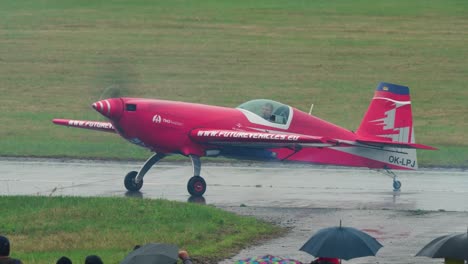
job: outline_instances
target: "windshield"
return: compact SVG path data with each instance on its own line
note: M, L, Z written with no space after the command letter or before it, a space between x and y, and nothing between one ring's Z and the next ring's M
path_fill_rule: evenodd
M288 106L272 100L262 99L255 100L249 101L238 106L237 108L244 109L249 111L257 115L270 122L278 124L287 124L289 117L290 107Z

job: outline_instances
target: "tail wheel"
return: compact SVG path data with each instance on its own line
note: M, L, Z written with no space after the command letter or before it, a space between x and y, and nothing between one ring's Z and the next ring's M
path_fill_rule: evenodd
M393 182L393 187L395 191L399 191L402 185L400 181L396 180Z
M135 179L138 173L137 171L131 171L126 175L124 180L124 184L127 190L130 191L134 192L138 191L142 188L143 184L143 180L142 178L138 184L137 182L136 184Z
M198 176L192 176L188 182L187 187L188 192L193 196L198 197L202 196L205 193L206 189L206 183L204 179L202 177Z

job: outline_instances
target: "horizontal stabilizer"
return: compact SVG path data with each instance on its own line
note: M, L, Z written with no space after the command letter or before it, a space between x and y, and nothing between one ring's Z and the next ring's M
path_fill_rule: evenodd
M57 125L61 125L63 126L80 128L93 130L109 132L116 133L116 131L113 125L109 122L94 121L82 120L59 119L58 119L53 119L53 123Z
M401 148L418 149L432 150L436 150L438 149L434 147L421 144L411 143L398 142L381 140L357 139L356 141L360 143L365 144L376 146Z

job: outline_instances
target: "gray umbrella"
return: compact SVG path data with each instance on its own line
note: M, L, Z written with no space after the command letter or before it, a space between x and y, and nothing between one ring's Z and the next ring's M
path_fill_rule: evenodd
M458 233L439 237L433 240L418 252L415 256L424 256L434 258L449 258L461 260L468 260L468 229L466 233Z
M340 226L322 229L312 236L300 249L300 250L308 253L316 257L324 257L344 259L347 260L360 257L369 256L375 256L376 253L382 246L376 239L357 229L349 227L342 227L340 222Z
M174 245L155 243L149 243L129 253L126 257L120 264L173 264L177 262L178 258L178 247Z

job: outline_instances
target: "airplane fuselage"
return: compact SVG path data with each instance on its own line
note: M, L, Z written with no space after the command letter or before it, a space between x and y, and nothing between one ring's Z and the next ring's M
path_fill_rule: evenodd
M145 163L139 171L131 171L125 176L124 183L128 191L139 191L143 184L143 178L150 168L169 154L180 154L190 157L193 167L193 175L187 183L187 190L191 195L200 196L206 192L206 183L200 175L201 167L200 157L209 156L225 156L246 159L280 160L381 169L393 169L408 170L417 169L416 149L436 149L429 146L415 143L409 87L382 82L377 87L366 114L356 132L351 131L284 104L272 100L262 99L248 101L235 108L231 108L173 101L138 98L112 98L99 101L92 105L94 109L109 119L109 122L62 119L53 119L54 124L94 130L117 133L127 140L155 152ZM393 173L393 190L400 190L401 184Z
M410 169L415 168L416 162L410 159L400 158L397 152L389 161L387 157L381 160L375 159L380 151L376 150L374 154L362 156L360 152L361 147L345 146L338 146L324 148L316 147L306 148L302 147L294 148L274 148L263 150L242 151L245 145L234 147L218 146L198 142L190 137L190 132L198 128L252 132L271 132L288 135L296 134L309 135L319 135L343 141L355 142L356 136L353 132L291 107L291 122L283 125L272 123L242 109L206 105L173 101L133 98L121 98L123 111L120 117L110 121L124 138L133 143L159 153L206 156L214 150L220 150L214 154L247 159L265 159L284 160L315 163L376 168L393 167L387 163L393 161L397 169ZM240 134L231 133L224 136L234 138ZM135 105L135 107L126 107L129 105Z

